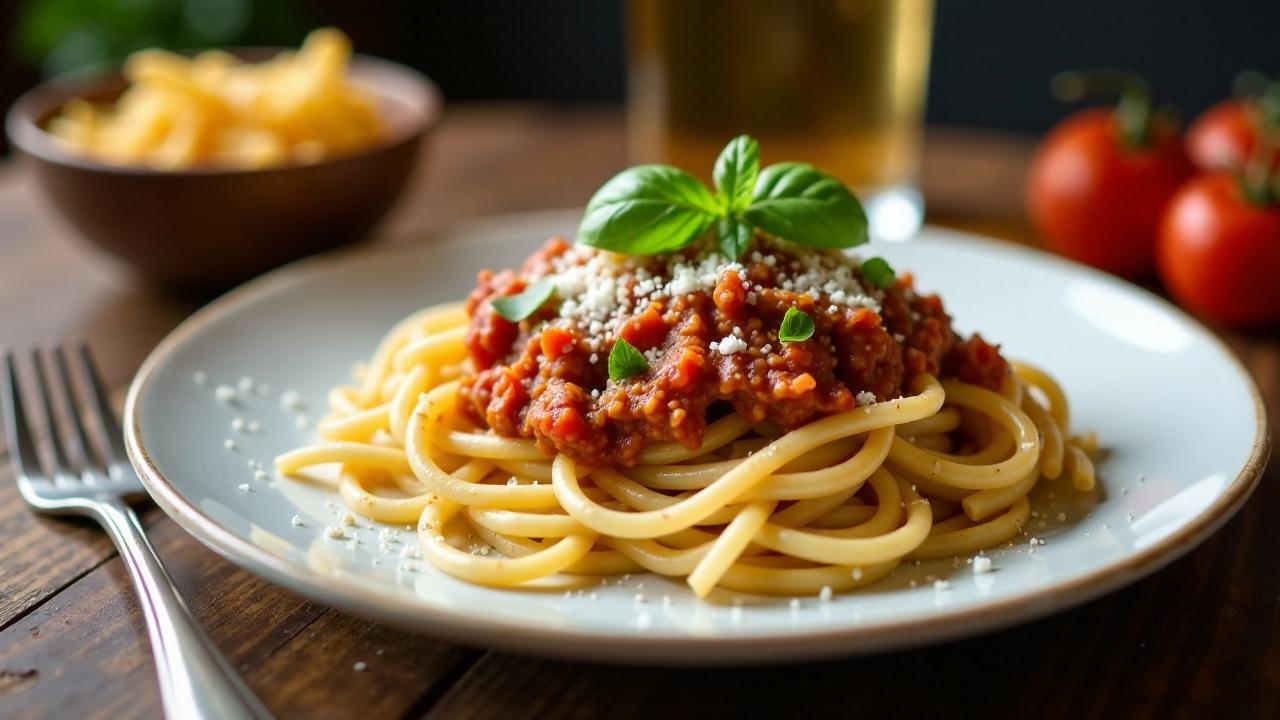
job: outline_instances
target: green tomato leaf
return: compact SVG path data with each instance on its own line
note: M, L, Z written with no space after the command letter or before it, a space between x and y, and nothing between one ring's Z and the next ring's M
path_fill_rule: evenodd
M551 296L555 291L555 286L551 278L544 278L528 286L519 294L494 298L490 302L496 312L504 318L512 322L519 322L527 318L539 309Z
M810 316L794 307L789 307L784 316L778 334L779 340L785 342L800 342L808 339L814 334L815 328L814 322Z
M660 165L645 165L628 169L618 174L597 191L588 204L578 232L578 242L597 248L633 255L647 255L677 250L690 244L702 235L721 213L716 199L698 179L675 167Z
M608 370L610 379L615 382L619 382L632 376L646 372L649 368L648 363L642 353L624 339L619 338L611 349L608 360Z
M738 261L749 246L754 234L751 226L734 217L726 217L719 220L718 237L718 247L721 254L730 262Z
M713 173L715 184L729 212L737 212L746 208L750 203L759 172L759 146L757 141L746 135L741 135L730 141L722 151L715 163Z
M861 273L864 279L876 287L882 289L886 289L892 286L896 281L896 273L890 264L882 258L873 257L861 263Z
M807 164L788 162L769 166L761 172L753 194L753 200L743 213L744 218L753 225L782 239L819 248L848 248L868 242L867 219L861 204L841 182Z

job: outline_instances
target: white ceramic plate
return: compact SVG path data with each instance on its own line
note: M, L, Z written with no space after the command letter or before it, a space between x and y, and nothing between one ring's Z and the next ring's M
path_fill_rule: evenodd
M1034 361L1060 378L1074 404L1074 425L1096 430L1111 455L1100 465L1101 489L1095 498L1081 498L1064 485L1041 483L1029 532L1045 545L1020 544L992 552L996 571L980 575L946 560L906 566L881 584L831 600L741 598L699 602L681 582L639 575L574 595L482 589L444 576L422 562L380 549L379 528L360 523L358 541L329 539L323 529L335 522L336 494L322 486L286 479L255 479L250 460L270 466L273 455L309 440L296 411L283 408L278 398L286 389L298 392L312 413L319 414L328 387L343 380L395 321L421 306L465 297L479 268L513 266L549 234L571 232L577 213L554 212L476 222L413 249L322 258L288 266L232 292L191 317L154 351L132 385L126 413L129 454L156 502L194 536L233 562L315 600L446 639L542 654L622 662L749 663L867 652L932 642L1012 624L1086 601L1148 574L1194 547L1242 505L1259 477L1269 449L1262 401L1247 373L1212 334L1169 304L1125 282L1032 250L933 228L911 243L875 247L897 267L914 270L919 288L939 291L960 328L1002 343L1008 356ZM247 377L270 391L242 393L237 407L215 401L213 387ZM261 425L251 435L230 429L235 417ZM197 371L208 375L206 386L192 381Z

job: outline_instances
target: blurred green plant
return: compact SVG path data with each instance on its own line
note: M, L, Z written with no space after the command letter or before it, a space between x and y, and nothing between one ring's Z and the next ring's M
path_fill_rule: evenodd
M37 69L47 77L95 64L122 59L133 51L153 47L172 49L198 49L230 45L266 45L297 44L310 26L298 0L26 0L20 8L14 30L13 45L21 61Z

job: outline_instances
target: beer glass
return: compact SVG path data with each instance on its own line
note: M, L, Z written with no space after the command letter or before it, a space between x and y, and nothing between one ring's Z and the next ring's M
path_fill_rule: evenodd
M759 139L763 165L786 159L809 162L846 182L862 198L870 219L873 238L898 241L916 234L922 219L923 201L917 185L934 0L629 0L628 148L633 162L666 162L709 179L715 157L729 139L744 132Z

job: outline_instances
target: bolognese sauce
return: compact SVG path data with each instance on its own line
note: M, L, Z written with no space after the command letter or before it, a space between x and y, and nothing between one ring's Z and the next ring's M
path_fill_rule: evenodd
M692 251L655 257L622 256L552 238L517 270L482 271L466 305L470 320L466 341L472 364L460 383L460 406L470 420L503 436L532 438L548 456L559 451L589 466L632 465L648 442L675 441L693 449L700 445L706 425L722 405L753 423L769 421L787 429L864 404L900 397L913 377L925 372L998 390L1010 369L998 349L978 336L958 337L938 296L917 293L909 276L882 290L863 280L855 263L844 253L785 245L760 235L739 263ZM497 314L490 300L519 293L544 277L554 281L555 295L528 318L515 323ZM620 337L644 354L649 369L624 380L609 379L608 352ZM779 326L789 307L804 312L813 320L814 334L800 342L779 341Z

